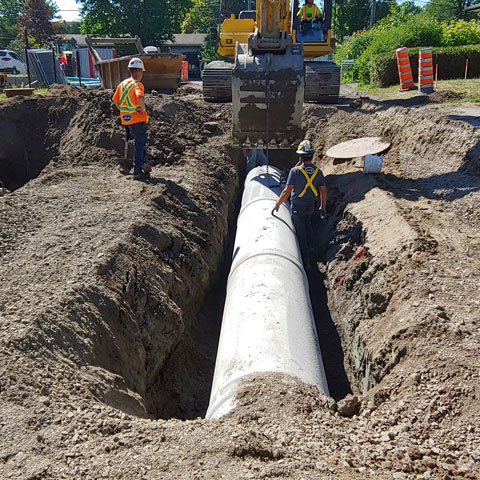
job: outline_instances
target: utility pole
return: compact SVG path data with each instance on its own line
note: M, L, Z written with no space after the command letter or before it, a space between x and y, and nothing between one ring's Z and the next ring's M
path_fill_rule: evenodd
M374 27L373 26L375 22L376 12L376 0L370 0L371 2L371 6L370 23L370 27Z

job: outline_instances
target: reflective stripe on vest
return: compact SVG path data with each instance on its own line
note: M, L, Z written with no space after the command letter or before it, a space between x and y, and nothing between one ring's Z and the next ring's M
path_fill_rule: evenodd
M121 113L128 113L135 112L138 106L134 106L130 100L129 95L131 91L139 82L133 81L127 86L125 84L128 80L121 83L121 97L119 103Z
M307 5L304 5L302 8L302 20L307 19ZM318 12L318 8L314 3L313 8L313 14L312 18L316 18Z
M298 196L300 198L304 196L307 191L308 188L311 188L315 196L316 197L320 196L317 190L313 185L313 181L318 173L319 169L317 167L314 173L310 177L308 174L303 168L299 168L299 169L305 177L305 178L307 182L303 190Z

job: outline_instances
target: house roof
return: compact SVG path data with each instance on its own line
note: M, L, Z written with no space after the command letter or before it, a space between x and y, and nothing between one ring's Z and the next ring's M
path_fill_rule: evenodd
M464 9L465 12L474 12L480 10L480 4L474 4L476 5L472 5Z
M173 40L170 40L164 43L170 46L191 46L198 47L202 45L207 35L206 33L194 33L190 34L173 34ZM76 34L60 34L56 37L60 39L65 39L69 40L74 39L78 46L86 46L86 40L85 42L86 35Z
M199 46L203 44L207 35L206 33L194 33L190 34L173 34L173 41L168 40L170 41L164 42L168 45L185 46Z

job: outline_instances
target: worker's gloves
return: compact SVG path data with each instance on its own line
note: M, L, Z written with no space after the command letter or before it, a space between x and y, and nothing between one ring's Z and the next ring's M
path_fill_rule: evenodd
M279 208L280 207L276 205L272 210L271 214L274 215L274 213L278 212Z
M319 216L321 220L325 220L327 215L325 209L319 209Z

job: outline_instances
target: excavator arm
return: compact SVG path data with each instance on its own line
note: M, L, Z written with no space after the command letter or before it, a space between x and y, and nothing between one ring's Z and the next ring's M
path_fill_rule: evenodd
M306 55L313 57L331 53L330 20L331 0L325 0L327 11L326 19L319 35L297 33L298 23L297 17L298 0L256 0L256 18L232 18L224 20L218 53L234 58L234 65L224 62L213 62L206 67L203 78L204 98L210 101L232 101L233 143L238 146L252 148L289 149L297 145L302 138L301 116L304 100L333 103L338 99L339 81L339 69L331 62L303 62Z
M232 90L233 138L234 144L251 148L287 149L298 143L302 136L301 121L302 108L304 97L304 73L302 45L294 45L289 27L291 16L288 0L256 0L256 29L249 36L246 44L236 43L234 67L232 73Z

